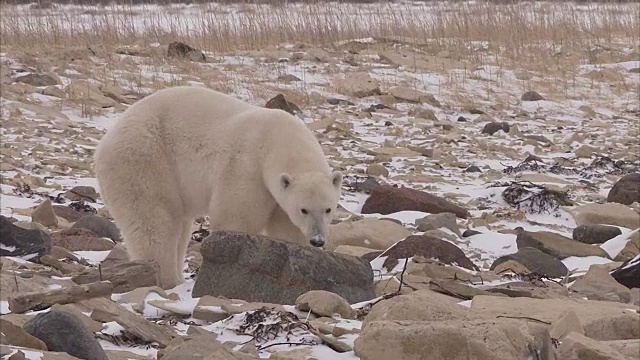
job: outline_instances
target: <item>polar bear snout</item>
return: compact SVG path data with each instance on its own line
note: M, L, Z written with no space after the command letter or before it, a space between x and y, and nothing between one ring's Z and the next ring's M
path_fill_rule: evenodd
M312 237L310 241L311 245L315 247L323 247L326 241L325 236L320 234Z

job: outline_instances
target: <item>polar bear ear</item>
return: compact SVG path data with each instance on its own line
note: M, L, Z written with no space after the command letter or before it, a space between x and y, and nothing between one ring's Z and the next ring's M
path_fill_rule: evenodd
M339 171L334 171L332 175L332 181L333 185L337 188L340 188L342 184L343 178L343 174Z
M286 189L291 186L292 180L290 174L286 173L282 173L280 176L280 180L281 186L285 189Z

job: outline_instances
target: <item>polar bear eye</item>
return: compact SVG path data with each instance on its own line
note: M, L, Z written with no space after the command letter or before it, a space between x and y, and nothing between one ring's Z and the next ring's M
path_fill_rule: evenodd
M331 209L329 208L328 207L325 211L327 215L328 214L331 213Z
M305 208L301 209L301 212L306 215L307 213L308 215L308 213L307 209L303 209Z

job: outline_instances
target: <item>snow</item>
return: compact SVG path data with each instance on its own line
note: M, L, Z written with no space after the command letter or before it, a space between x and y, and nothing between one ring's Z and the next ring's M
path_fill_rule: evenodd
M587 271L591 265L600 264L607 264L612 262L611 260L603 257L595 256L579 257L572 256L561 260L569 271L573 273L579 273Z
M615 258L626 245L629 242L632 235L638 233L640 230L640 228L631 231L625 228L619 227L623 233L607 241L599 246L606 251L611 258Z

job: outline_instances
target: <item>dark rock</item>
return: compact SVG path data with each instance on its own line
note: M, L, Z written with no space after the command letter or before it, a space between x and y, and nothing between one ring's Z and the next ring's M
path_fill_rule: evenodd
M286 83L295 82L301 81L301 79L291 74L286 74L281 76L280 76L277 78L278 80Z
M76 186L66 192L65 195L66 198L72 201L86 201L95 202L98 197L98 194L94 188L90 186Z
M469 211L443 198L430 194L426 192L404 187L395 187L387 185L382 185L374 188L365 202L362 209L363 214L379 213L384 215L402 211L420 211L434 214L446 212L450 212L461 218L468 218L470 215Z
M474 165L470 166L466 169L463 171L466 173L480 173L483 171L477 166Z
M301 112L300 108L295 104L285 99L284 94L278 94L267 102L265 105L265 108L276 109L280 109L285 111L293 115Z
M397 265L401 259L406 259L415 256L422 256L428 259L436 259L444 264L455 265L471 270L480 270L464 253L464 252L455 245L449 242L427 235L412 235L398 242L390 248L384 251L379 257L387 257L382 265L389 270L393 269Z
M480 232L475 230L467 229L462 233L462 237L464 238L469 237L474 235L483 234Z
M78 211L67 206L61 205L53 205L53 209L56 216L63 218L70 222L76 222L82 217L86 215L85 213Z
M607 197L607 202L614 202L626 205L630 205L634 202L640 202L640 173L631 173L622 177L614 184Z
M47 86L57 85L58 81L52 76L47 74L30 73L30 74L23 75L16 78L15 81L25 83L36 87Z
M354 103L346 99L333 98L329 98L328 100L327 98L327 102L332 105L355 105Z
M367 193L371 193L375 187L376 188L382 186L375 177L368 177L362 182L356 182L352 184L353 188L357 191L361 191Z
M499 265L507 261L511 260L521 264L532 272L552 278L564 277L568 272L567 267L558 259L535 248L529 247L524 247L519 249L517 253L502 256L495 260L491 265L490 270L494 270Z
M537 101L544 100L544 98L538 93L534 91L528 91L524 93L521 98L522 101Z
M575 240L588 244L601 244L617 236L622 234L621 230L618 227L605 225L593 224L588 224L584 225L580 225L573 230L572 237Z
M465 117L461 116L460 115L457 119L458 122L466 122L468 121Z
M202 242L201 251L203 262L196 279L192 294L193 298L206 295L221 296L253 302L262 302L282 304L294 304L297 297L311 290L325 290L339 295L351 303L369 300L375 297L373 282L373 272L369 263L357 257L329 252L309 246L305 246L289 243L266 237L238 232L217 231L213 233Z
M553 232L543 231L532 232L521 230L517 234L516 242L519 250L526 247L535 248L556 258L561 259L573 256L579 257L596 256L610 258L607 252L600 247L583 243Z
M393 123L392 122L387 120L386 122L385 120L385 126L393 126Z
M360 256L360 257L368 262L370 262L376 258L381 254L384 252L379 250L377 251L373 251Z
M168 45L167 56L170 57L184 58L193 61L206 62L206 58L202 51L192 47L184 43L175 41Z
M508 133L510 129L510 125L508 123L504 122L491 122L486 124L480 133L492 135L497 132L497 131L502 130L506 133Z
M640 68L632 68L627 71L630 73L640 73Z
M481 110L476 108L473 108L469 110L469 113L471 114L482 115L487 113Z
M120 242L122 239L120 231L115 224L108 219L104 217L96 215L91 214L85 215L76 222L71 228L81 228L89 230L93 232L99 236L109 238L115 242Z
M105 251L112 250L115 245L113 241L99 236L92 231L82 228L71 228L69 229L65 229L51 234L52 244L66 249L72 251Z
M617 268L610 273L613 278L619 283L629 288L640 288L640 255L638 255L634 258L626 261Z
M97 340L78 317L69 312L57 309L52 309L48 312L44 313L40 313L25 323L23 327L26 332L41 340L46 344L49 351L64 352L81 359L92 360L109 360L105 352Z
M7 217L0 215L0 245L0 256L11 256L28 258L28 260L35 261L40 257L51 253L52 247L52 242L50 236L42 230L36 229L27 229L14 225Z
M150 287L159 285L158 272L158 267L155 262L140 260L135 261L112 263L107 266L102 266L99 268L88 268L73 277L72 281L78 284L86 284L101 281L110 281L113 285L113 293L124 293L142 287Z

